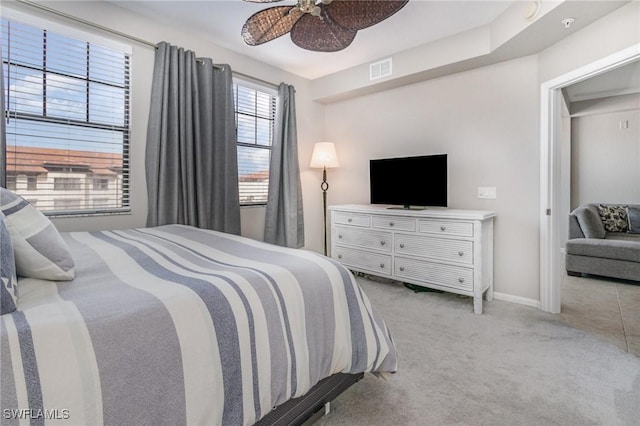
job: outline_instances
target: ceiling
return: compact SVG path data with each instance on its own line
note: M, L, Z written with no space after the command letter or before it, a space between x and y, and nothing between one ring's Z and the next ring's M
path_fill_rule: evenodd
M636 93L640 93L640 61L635 61L625 65L566 87L564 90L570 102L576 102L606 97Z
M351 45L342 51L332 53L310 52L295 46L291 41L288 34L259 46L246 46L239 34L245 21L253 14L268 7L295 4L295 0L287 0L273 4L250 3L238 0L196 1L126 1L112 0L111 3L152 19L169 24L186 28L200 36L210 40L221 46L305 78L314 79L365 63L371 62L389 55L488 24L494 20L511 5L513 1L458 0L454 1L412 0L397 13L381 23L360 31Z
M285 0L275 3L252 3L239 0L187 1L153 0L109 0L112 4L176 28L180 28L228 49L308 79L315 79L360 65L373 62L391 55L492 23L514 3L522 3L524 8L534 1L520 0L511 1L503 0L492 1L482 0L410 0L405 7L383 22L358 32L352 44L342 51L329 53L307 51L294 45L288 34L259 46L247 46L240 36L241 29L247 18L259 11L273 6L294 5L297 0ZM576 24L587 24L614 9L625 2L589 2L589 8L579 2L567 2L549 22L539 22L538 33L530 33L511 46L522 54L534 53L564 36L559 22L564 13L577 17ZM635 62L565 88L565 92L571 102L616 95L640 92L640 62Z

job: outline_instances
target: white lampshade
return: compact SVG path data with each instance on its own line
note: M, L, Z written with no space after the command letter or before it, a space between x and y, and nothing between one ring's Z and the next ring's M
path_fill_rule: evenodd
M309 167L314 168L334 168L339 166L339 164L335 148L334 143L330 142L318 142L315 143Z

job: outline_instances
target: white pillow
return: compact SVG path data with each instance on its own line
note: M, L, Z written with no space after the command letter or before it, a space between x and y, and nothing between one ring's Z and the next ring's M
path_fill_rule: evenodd
M0 211L0 277L1 281L0 286L0 314L4 315L12 312L16 310L17 300L18 295L14 256L12 243L10 235L5 223L5 215Z
M23 198L4 188L0 188L0 208L6 217L5 222L10 233L14 251L17 275L21 276L51 280L64 281L73 279L75 274L74 269L74 262L66 244L55 227L46 217Z

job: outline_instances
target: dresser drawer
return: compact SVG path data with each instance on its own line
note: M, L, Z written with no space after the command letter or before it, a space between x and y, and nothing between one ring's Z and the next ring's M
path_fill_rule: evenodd
M416 219L398 217L388 216L372 216L372 227L376 228L394 230L415 232L416 228Z
M471 241L432 237L421 235L412 235L396 234L394 245L395 253L416 256L433 258L470 264L473 264L473 242Z
M419 232L424 233L431 233L445 235L450 235L472 237L473 235L473 222L464 222L440 220L419 220L418 227Z
M369 229L360 229L351 227L339 226L335 226L335 236L337 244L345 244L390 252L392 248L392 235L390 232L376 231Z
M336 224L343 224L355 226L366 227L370 227L371 219L370 215L345 212L334 212L334 219Z
M471 292L473 289L473 269L469 268L438 264L430 262L413 260L400 257L396 257L394 271L395 277L409 279L421 282L434 284Z
M351 249L339 246L335 246L332 257L344 265L350 267L361 270L371 271L377 274L391 275L392 267L391 269L392 260L390 255L373 253Z

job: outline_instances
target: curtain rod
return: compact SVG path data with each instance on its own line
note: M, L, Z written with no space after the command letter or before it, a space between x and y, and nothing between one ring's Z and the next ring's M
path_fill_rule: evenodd
M148 41L101 25L57 10L34 2L29 0L16 0L16 2L45 11L52 14L81 23L88 26L96 28L101 30L151 47L156 48L156 44Z
M57 15L106 32L152 47L157 49L157 44L110 28L63 12L57 10L34 2L29 0L16 0L16 2ZM270 86L274 88L278 88L278 85L268 81L264 80L242 73L232 70L233 74Z
M234 71L232 70L233 74L257 82L270 86L277 89L279 85L268 81L251 76L240 72Z

